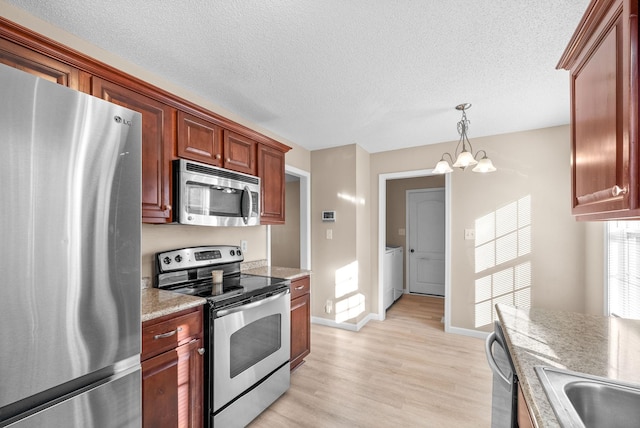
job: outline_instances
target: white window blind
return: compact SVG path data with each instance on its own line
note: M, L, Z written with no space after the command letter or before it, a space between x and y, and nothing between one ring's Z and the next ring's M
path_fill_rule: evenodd
M640 221L610 221L607 226L607 238L608 260L607 266L608 278L608 310L610 315L626 318L640 319Z

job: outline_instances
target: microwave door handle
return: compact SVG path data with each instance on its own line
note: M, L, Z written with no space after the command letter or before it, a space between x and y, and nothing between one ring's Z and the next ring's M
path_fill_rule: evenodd
M243 190L243 193L241 201L241 213L244 223L248 224L253 208L252 204L252 200L251 193L248 187L246 185Z

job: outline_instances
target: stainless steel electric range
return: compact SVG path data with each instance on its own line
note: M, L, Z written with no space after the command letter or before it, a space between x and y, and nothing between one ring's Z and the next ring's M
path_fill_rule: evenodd
M156 254L157 276L156 286L160 289L206 298L205 337L206 360L205 369L205 420L209 427L244 427L279 397L289 388L290 330L290 280L270 277L245 274L240 271L240 263L245 259L241 250L238 246L202 246L174 250ZM214 271L223 271L222 282L213 283Z

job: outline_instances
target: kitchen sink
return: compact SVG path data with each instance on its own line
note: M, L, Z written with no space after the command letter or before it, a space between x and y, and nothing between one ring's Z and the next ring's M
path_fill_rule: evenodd
M560 425L564 428L585 428L600 427L615 428L638 427L640 423L640 385L621 382L602 377L593 376L582 373L545 366L536 366L535 369Z

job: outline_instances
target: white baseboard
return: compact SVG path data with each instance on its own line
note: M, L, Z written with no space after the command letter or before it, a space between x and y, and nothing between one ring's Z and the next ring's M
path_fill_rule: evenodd
M356 324L345 322L339 323L333 320L324 318L316 317L311 317L311 323L321 325L352 331L358 331L364 327L370 320L380 320L378 315L370 313L368 315Z
M456 327L451 327L445 332L448 333L456 334L473 337L480 339L485 340L490 333L486 332L469 329Z
M360 331L370 320L383 321L379 315L370 312L366 317L356 324L345 322L339 323L333 320L319 317L311 317L311 323L336 328L338 328L350 331ZM476 330L456 327L451 327L445 332L448 333L473 337L484 340L491 333Z

